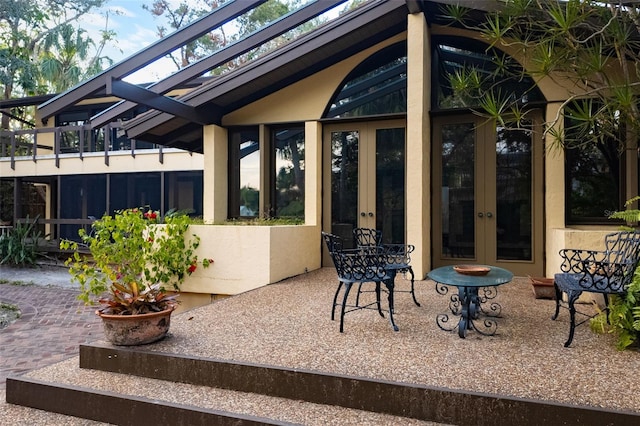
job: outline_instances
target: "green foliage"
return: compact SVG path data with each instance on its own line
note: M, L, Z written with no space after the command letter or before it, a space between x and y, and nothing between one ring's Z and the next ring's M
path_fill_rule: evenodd
M497 3L497 7L475 23L470 18L477 15L459 5L442 5L442 15L449 18L453 24L477 31L490 46L511 52L521 63L520 78L531 78L537 81L544 79L568 90L563 112L548 122L545 130L559 147L601 143L608 138L614 138L621 149L625 149L627 134L637 134L640 130L640 110L638 106L640 71L640 51L637 36L640 26L640 6L632 2L589 0L511 0ZM509 98L506 104L500 101L504 98L495 94L500 88L499 80L518 77L514 74L510 75L497 65L494 72L485 73L482 84L459 85L461 81L472 82L465 76L474 73L473 69L460 70L450 77L452 87L462 100L485 98L484 102L467 103L467 107L478 108L492 118L507 122L518 115L515 110L523 107L519 96ZM565 133L553 131L557 124L563 125L567 117L572 119L573 130ZM592 99L597 108L572 107L573 102L586 98ZM510 72L518 72L515 67Z
M94 296L101 296L98 301L104 304L103 313L129 315L163 310L176 304L176 294L185 278L196 270L199 264L206 268L213 263L212 259L199 260L195 252L201 241L196 234L187 235L191 221L187 215L177 214L165 217L164 224L160 223L158 212L138 208L119 211L113 216L106 215L94 222L90 234L80 228L79 235L89 248L91 256L83 256L77 249L77 243L67 240L61 241L61 249L74 250L73 255L66 261L73 279L81 285L80 299L89 304Z
M265 217L263 218L259 217L249 219L229 219L219 224L222 225L234 225L257 226L267 226L290 225L299 225L304 224L304 219L297 217L277 217L273 218Z
M616 335L618 340L616 346L618 350L622 351L633 345L640 343L640 268L635 271L633 280L624 296L612 295L609 302L608 311L602 312L591 320L590 325L591 329L598 333L612 333Z
M64 27L69 27L69 23L74 23L82 16L102 6L108 0L60 0L52 1L30 0L0 0L0 26L3 30L0 34L0 86L3 90L0 99L10 99L16 91L19 96L23 96L47 93L49 89L48 84L56 81L43 81L41 71L41 62L44 56L57 53L57 47L46 42L58 37ZM102 35L104 41L108 38L109 32L105 31ZM86 67L92 67L90 62ZM3 127L8 127L3 122Z
M609 302L608 311L603 311L591 320L590 326L593 331L599 333L611 333L616 335L618 340L616 346L617 349L621 351L633 345L638 345L640 342L640 268L637 268L634 273L633 279L628 288L627 292L623 296L612 295ZM640 210L636 209L630 209L623 211L615 212L608 217L613 218L623 219L628 223L637 223L640 218ZM625 203L626 207L640 200L640 196L636 196Z
M33 221L29 221L27 216L27 223L19 223L9 230L8 234L0 237L0 264L5 264L15 266L32 266L36 263L38 251L38 242L41 236L40 231L36 228L37 218Z

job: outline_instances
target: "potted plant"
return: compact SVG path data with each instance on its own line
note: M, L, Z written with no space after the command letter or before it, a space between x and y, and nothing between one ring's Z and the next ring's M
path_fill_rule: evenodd
M555 291L554 280L553 278L539 277L533 277L529 276L532 286L535 299L550 299L555 300L556 296Z
M90 233L82 229L78 231L83 243L89 248L90 256L81 253L76 242L63 240L60 245L62 249L73 250L73 254L66 262L73 281L80 283L81 292L79 298L89 305L97 300L103 306L95 312L102 317L106 339L117 345L130 345L151 343L164 337L169 329L170 316L176 306L180 286L186 277L194 272L199 264L206 268L213 263L212 259L199 260L195 252L201 240L196 234L187 235L191 220L186 214L167 214L162 223L158 212L137 208L117 211L114 216L106 215L93 223Z

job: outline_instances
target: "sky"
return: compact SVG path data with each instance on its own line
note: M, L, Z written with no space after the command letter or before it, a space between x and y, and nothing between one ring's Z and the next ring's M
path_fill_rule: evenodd
M143 4L151 5L152 0L109 0L105 6L95 13L85 16L79 23L80 27L86 30L95 41L100 39L100 31L105 29L105 25L117 33L116 41L104 47L103 56L108 56L117 63L140 51L158 40L156 29L161 22L147 11L142 8ZM124 79L131 83L146 83L155 81L176 71L175 65L168 59L163 58ZM190 3L199 3L198 0L186 0ZM180 1L175 0L174 4Z
M105 6L94 13L82 17L78 24L96 41L100 40L100 31L104 30L106 26L117 34L115 41L106 46L103 51L103 56L107 56L117 63L140 51L158 40L157 31L157 25L166 24L141 7L145 5L151 5L154 0L108 0ZM170 59L162 58L143 69L123 79L128 82L137 84L155 82L178 70L175 65ZM182 1L194 6L206 7L201 0L168 0L177 7ZM327 15L333 18L337 15L337 11L329 11Z

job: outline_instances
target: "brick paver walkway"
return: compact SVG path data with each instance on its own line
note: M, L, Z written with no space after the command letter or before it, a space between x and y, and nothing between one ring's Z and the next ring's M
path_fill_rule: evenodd
M0 284L0 302L10 303L18 306L22 314L20 319L0 331L0 389L5 389L7 376L21 374L77 355L79 344L102 339L102 326L99 318L94 314L95 308L86 306L76 298L78 291L71 289L33 285L19 286L8 284Z

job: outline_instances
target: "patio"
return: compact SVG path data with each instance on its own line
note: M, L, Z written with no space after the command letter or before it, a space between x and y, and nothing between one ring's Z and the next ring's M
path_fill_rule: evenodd
M500 287L496 301L502 305L496 336L483 336L471 330L465 340L456 333L439 330L435 322L436 315L447 311L448 297L437 294L432 281L416 282L416 291L421 307L415 306L409 294L397 293L395 319L401 331L393 332L388 320L369 310L346 314L344 334L338 332L339 323L330 321L330 307L337 280L333 267L318 270L174 316L169 336L161 342L143 347L144 351L178 354L190 358L214 358L426 386L476 394L499 395L558 404L586 406L640 414L640 384L635 373L640 365L637 351L616 352L613 336L593 334L586 325L578 328L571 348L562 347L568 333L568 312L563 309L557 322L550 319L554 309L554 301L535 299L528 278L516 278L512 283ZM89 382L99 380L104 388L104 377L91 370L69 368L76 360L26 374L28 378L86 387ZM164 396L161 389L154 389L153 397L172 401L172 386ZM409 282L398 276L397 285L408 289ZM189 396L189 403L198 405L198 395Z

